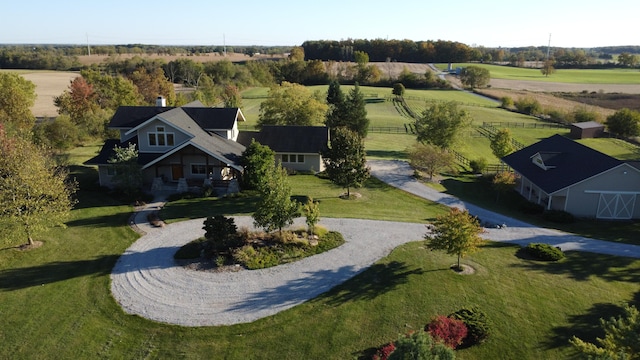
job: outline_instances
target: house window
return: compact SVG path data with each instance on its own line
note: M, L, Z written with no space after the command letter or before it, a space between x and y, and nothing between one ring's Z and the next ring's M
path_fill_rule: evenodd
M194 175L206 175L207 173L207 167L203 164L191 164L191 174Z
M117 175L117 172L115 167L113 166L108 166L107 168L106 166L107 175L109 176L113 176Z
M148 134L149 146L174 146L174 133L165 132L165 126L157 126L154 132L149 132Z
M283 154L281 155L282 163L304 163L304 155L288 154Z

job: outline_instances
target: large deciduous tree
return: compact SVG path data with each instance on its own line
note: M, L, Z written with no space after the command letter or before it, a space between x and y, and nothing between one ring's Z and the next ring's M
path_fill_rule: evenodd
M546 76L544 77L547 77L555 72L554 61L550 59L545 61L542 68L540 69L542 74Z
M462 84L471 88L485 87L489 84L490 80L490 72L488 69L477 66L472 65L467 67L463 69L460 75L460 80Z
M75 202L72 197L77 187L75 181L69 181L66 169L56 164L53 159L41 149L25 138L19 136L11 137L6 133L4 126L0 123L0 221L4 230L12 236L22 236L27 239L29 246L34 244L33 238L45 230L57 226L63 226Z
M417 119L415 124L418 142L429 143L444 148L450 148L455 142L460 135L463 129L471 123L471 118L468 112L464 110L458 109L458 105L455 101L443 102L433 102L429 102L421 117Z
M608 320L600 319L601 325L605 334L604 338L597 338L596 340L599 345L585 341L574 336L570 341L573 346L582 354L588 356L589 359L629 360L640 358L640 312L633 306L625 305L623 315L617 317L613 317Z
M637 55L624 52L618 55L618 63L623 66L628 67L633 67L638 64L638 59Z
M291 188L288 179L287 171L279 164L271 168L267 174L264 185L260 188L261 200L256 209L253 215L254 223L256 227L261 227L268 231L278 230L281 234L283 227L293 224L293 219L298 212L299 206L297 202L291 199Z
M640 112L639 112L625 108L617 111L613 114L607 117L606 124L610 132L621 137L628 137L640 135Z
M149 105L154 105L158 96L164 97L169 105L174 105L176 98L174 87L172 83L166 78L163 70L159 67L156 68L150 71L143 67L139 67L128 77L132 81L143 98L144 102Z
M260 104L260 112L258 121L258 125L305 125L309 126L323 123L327 109L327 106L319 93L313 93L302 85L284 82L280 85L276 85L271 88L269 92L269 98Z
M134 106L139 105L142 101L142 97L132 81L122 76L113 76L106 74L102 74L95 70L83 70L81 73L82 77L90 84L92 85L97 95L96 101L102 109L116 110L120 106Z
M358 134L345 127L339 127L334 131L330 147L323 159L329 179L336 184L343 187L346 191L347 198L350 198L350 188L354 187L358 188L370 177L370 171L366 164L366 156L364 146L364 142Z
M275 153L267 146L253 140L252 141L242 154L241 163L244 168L242 179L243 187L249 190L256 190L261 188L268 174L275 165Z
M434 175L443 169L450 168L454 165L455 160L452 153L440 147L430 144L424 144L418 143L411 147L408 152L411 166L417 170L426 172L429 176L429 180L432 180Z
M31 107L34 105L36 97L35 88L35 84L25 79L21 76L15 73L5 72L0 72L0 123L4 123L16 129L31 129L35 122L35 118L31 111Z
M460 269L460 258L471 252L475 251L483 242L482 238L478 235L483 231L477 219L469 214L466 210L463 211L455 207L447 214L437 217L433 224L427 226L431 231L424 236L427 241L427 247L432 250L443 250L448 254L457 255L457 269Z
M512 139L510 131L506 128L499 130L494 135L491 140L490 146L494 155L499 159L509 154L515 150Z

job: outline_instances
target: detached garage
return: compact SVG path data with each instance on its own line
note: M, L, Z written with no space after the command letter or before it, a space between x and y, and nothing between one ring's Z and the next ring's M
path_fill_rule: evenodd
M559 135L555 135L502 158L503 162L510 166L519 177L516 189L521 195L530 201L541 205L550 210L561 210L569 212L578 217L617 220L640 218L640 170L636 163L625 162L614 158Z

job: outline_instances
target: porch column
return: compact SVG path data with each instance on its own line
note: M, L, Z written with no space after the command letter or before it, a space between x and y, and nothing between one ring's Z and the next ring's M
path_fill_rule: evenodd
M547 207L547 210L551 210L552 201L552 197L554 196L550 195L549 195Z

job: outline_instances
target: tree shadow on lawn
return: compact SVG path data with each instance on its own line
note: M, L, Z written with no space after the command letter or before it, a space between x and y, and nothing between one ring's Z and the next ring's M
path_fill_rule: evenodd
M0 271L0 291L12 291L36 286L40 286L79 277L91 275L98 276L109 274L119 255L107 255L88 260L72 261L64 261L54 262L42 265L23 268L13 268Z
M126 224L128 219L131 214L130 212L124 213L121 212L113 214L100 216L82 218L68 221L65 223L69 227L90 227L94 228L99 227L107 227L120 226Z
M567 275L571 278L578 281L587 281L592 277L599 277L607 281L618 281L636 283L640 282L640 271L639 267L640 263L637 259L615 256L590 253L578 251L569 251L565 253L566 258L557 262L551 262L523 259L523 261L513 266L527 271L544 272L555 275Z
M596 338L603 338L605 334L600 322L600 318L607 320L613 317L624 315L624 311L623 304L601 303L593 304L586 313L581 314L569 315L568 319L569 325L556 327L552 328L553 336L544 341L543 346L550 349L571 346L569 340L574 336L591 343L598 344ZM640 303L640 292L636 292L633 298L629 301L629 305L633 305L637 307Z
M180 266L174 262L173 256L180 247L162 247L140 252L126 252L121 255L106 255L87 260L67 261L59 261L37 266L22 268L13 268L0 271L0 291L10 291L48 284L84 276L99 276L111 274L123 274L128 272L155 269L162 269Z
M333 306L339 305L351 300L369 300L394 289L399 285L408 282L407 276L414 274L421 274L423 270L417 269L410 270L405 264L398 262L393 262L389 264L375 264L358 276L359 270L352 266L345 266L335 270L322 270L309 273L297 279L290 281L284 285L255 293L247 300L234 305L230 310L261 310L271 308L275 305L282 306L301 303L328 291L322 298Z
M422 275L425 271L420 268L410 269L405 263L394 261L387 264L375 264L362 273L331 290L327 295L327 304L335 306L351 301L366 300L372 300L380 295L394 290L399 286L408 282L409 275Z

